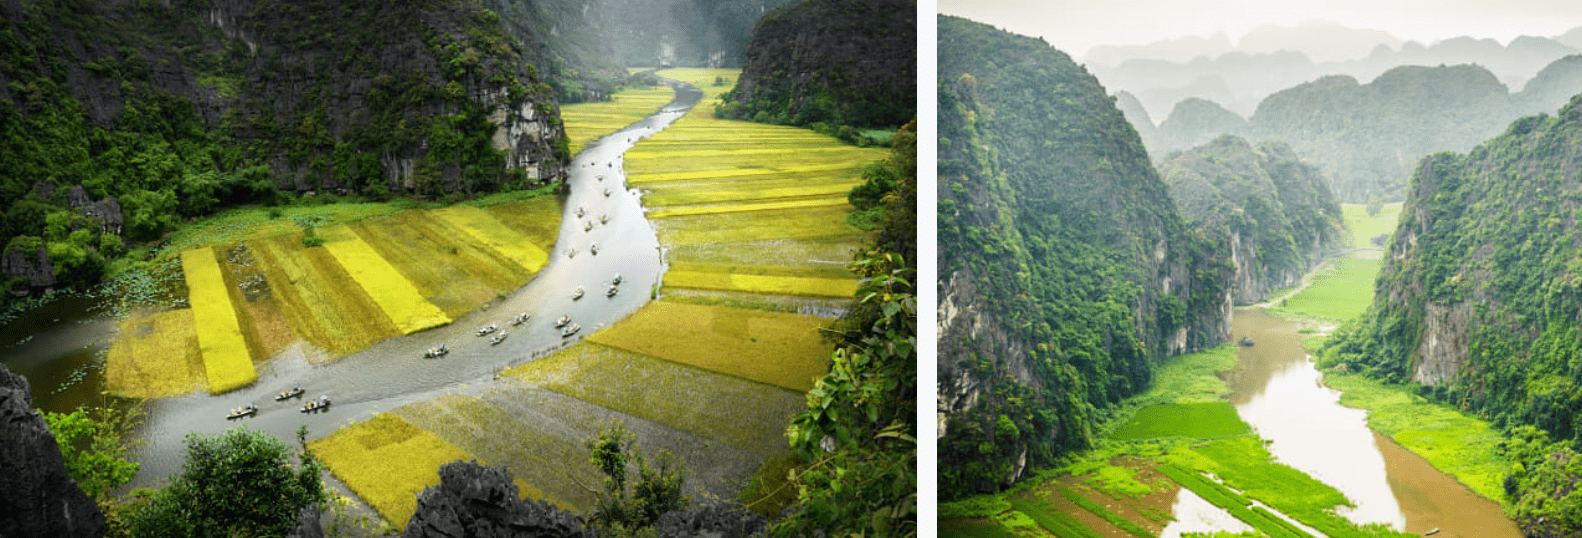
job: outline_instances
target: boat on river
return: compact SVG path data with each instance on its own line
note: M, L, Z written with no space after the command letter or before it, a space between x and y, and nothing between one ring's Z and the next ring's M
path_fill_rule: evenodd
M600 220L601 224L607 224L609 219L609 217L607 213L603 214L601 214Z
M498 330L498 324L492 324L487 326L483 327L478 330L476 335L480 337L490 334Z
M562 338L568 337L580 331L580 325L576 324L573 324L568 327L562 330Z
M497 345L505 340L509 336L509 332L501 332L500 334L492 338L489 345Z
M585 211L583 207L579 206L577 210L577 214L576 214L578 218L581 218L585 215Z
M612 285L618 285L622 283L623 277L617 272L612 279Z
M577 251L573 248L568 251L568 258L574 258Z
M321 395L318 399L307 402L303 404L302 412L306 413L325 409L330 406L330 399L325 395Z
M450 352L446 344L442 343L437 346L432 348L431 348L424 353L424 358L436 358L444 356Z
M554 327L559 328L564 327L570 323L571 319L568 314L566 315L556 321Z
M573 300L578 300L584 296L584 290L582 286L578 286L572 295Z
M598 244L593 242L590 246L590 253L593 255L597 255L598 251Z
M1238 341L1238 345L1245 347L1249 347L1254 346L1254 341L1249 337L1244 336Z
M258 410L256 403L250 402L245 406L244 406L230 410L226 418L229 420L257 414Z
M526 322L530 318L530 314L524 312L514 316L510 322L512 326L517 326L522 324Z
M590 231L593 226L591 221L587 221L585 224L584 230L585 232Z
M613 285L607 290L606 295L608 297L614 297L618 292L618 286Z
M281 401L302 395L305 391L299 384L290 389L285 391L282 391L275 396L275 401Z
M611 194L611 190L609 188L605 188L603 191L603 195L608 198Z

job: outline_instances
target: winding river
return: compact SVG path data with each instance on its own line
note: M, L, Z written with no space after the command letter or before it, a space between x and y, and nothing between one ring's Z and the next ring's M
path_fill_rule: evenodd
M1238 348L1238 369L1225 375L1234 393L1229 397L1242 419L1255 428L1278 460L1340 490L1357 506L1341 513L1356 524L1382 523L1398 530L1420 534L1440 528L1436 537L1521 538L1518 527L1504 516L1498 503L1478 496L1450 476L1436 470L1426 460L1366 426L1366 411L1339 405L1340 392L1323 385L1322 377L1301 345L1300 324L1272 316L1260 309L1242 308L1234 312L1233 337L1251 336L1256 345ZM1245 529L1216 508L1188 493L1179 496L1174 509L1178 522L1166 528L1162 536L1179 536L1180 531L1204 531L1204 526L1234 530Z
M299 348L291 348L262 366L255 385L222 395L192 394L149 401L147 419L136 435L144 443L136 448L142 468L130 486L157 487L183 464L183 437L190 433L215 434L242 423L289 441L304 422L315 440L352 421L364 420L376 413L449 393L466 392L489 386L498 371L548 355L628 316L646 304L665 271L664 253L640 203L640 191L626 187L623 156L636 143L668 127L701 100L702 92L689 84L665 79L677 96L654 114L588 146L573 159L562 225L550 261L528 284L486 308L467 315L446 326L380 342L370 348L328 364L310 365ZM37 407L58 412L98 402L99 383L89 378L57 394L58 387L91 360L96 349L113 337L114 323L94 314L90 299L72 299L35 309L0 330L0 362L30 378ZM307 416L299 411L302 399L276 403L272 395L300 383L310 399L324 393L334 400L330 409ZM512 335L495 347L475 335L476 329L496 322ZM262 409L255 417L226 421L227 410L252 401ZM581 333L565 339L552 324L564 314L581 326ZM453 351L438 360L422 358L423 351L442 341ZM529 322L512 328L507 322L520 311L533 314ZM614 298L604 293L617 273L624 278ZM570 294L581 285L588 293L577 301ZM595 256L588 248L595 242L600 248ZM610 216L607 225L598 221L602 214Z

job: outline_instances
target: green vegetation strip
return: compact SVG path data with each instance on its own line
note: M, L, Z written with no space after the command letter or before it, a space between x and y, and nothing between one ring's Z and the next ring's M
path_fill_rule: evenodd
M1018 536L992 519L958 519L939 521L938 532L939 538L1018 538Z
M1502 482L1511 464L1499 451L1504 437L1488 423L1443 405L1435 404L1414 393L1411 387L1399 385L1388 385L1362 375L1326 373L1325 381L1328 386L1343 391L1339 403L1351 407L1368 409L1368 426L1391 438L1427 460L1434 468L1451 475L1481 496L1496 500L1504 499Z
M1111 439L1120 440L1144 439L1174 436L1210 438L1251 433L1251 428L1240 419L1233 405L1227 401L1184 404L1158 404L1141 409L1124 425L1111 435Z
M1059 492L1062 496L1086 510L1104 519L1117 527L1138 538L1157 538L1146 529L1131 522L1090 500L1078 492L1067 487L1060 487Z
M1411 536L1387 528L1361 527L1334 512L1336 507L1353 505L1341 492L1300 471L1275 461L1260 439L1248 436L1214 441L1192 450L1207 460L1194 467L1213 471L1227 486L1241 490L1246 497L1259 501L1287 516L1331 538L1357 538L1387 536Z
M258 379L240 327L237 316L214 253L209 247L181 252L181 257L194 318L203 321L195 325L208 382L209 392L219 394L249 385Z
M340 263L363 290L370 296L398 327L402 334L410 334L422 330L447 324L452 321L443 311L428 301L410 281L363 240L353 235L350 239L328 242L323 245Z
M1212 504L1228 511L1231 515L1273 538L1314 538L1308 534L1296 529L1266 510L1248 509L1251 501L1215 482L1206 478L1195 472L1187 471L1171 465L1159 466L1159 470L1175 481Z
M1042 527L1058 538L1104 538L1100 534L1088 528L1070 515L1056 511L1044 501L1033 499L1014 499L1010 502L1016 510L1030 517Z

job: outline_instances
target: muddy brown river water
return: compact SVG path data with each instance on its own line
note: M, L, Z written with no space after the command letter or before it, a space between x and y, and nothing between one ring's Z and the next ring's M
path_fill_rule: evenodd
M1230 399L1243 419L1269 442L1268 449L1281 462L1302 471L1342 491L1356 506L1341 513L1356 523L1384 523L1396 529L1419 534L1438 528L1437 537L1521 538L1515 523L1505 518L1498 503L1478 496L1453 478L1433 468L1425 459L1366 427L1366 411L1339 405L1339 392L1322 385L1322 377L1301 345L1300 325L1251 308L1236 310L1232 338L1251 337L1256 345L1238 348L1238 370L1226 375L1233 392ZM1180 530L1201 530L1204 522L1224 519L1204 512L1219 510L1205 503L1182 498L1174 506L1179 522L1192 522L1191 528L1176 524L1166 528L1165 536L1179 535ZM1224 530L1240 530L1232 525Z

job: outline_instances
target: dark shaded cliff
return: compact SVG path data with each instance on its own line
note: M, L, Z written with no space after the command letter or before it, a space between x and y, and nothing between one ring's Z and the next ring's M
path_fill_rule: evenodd
M1294 286L1330 250L1338 246L1343 236L1343 219L1340 207L1318 167L1299 159L1285 143L1269 141L1256 148L1241 138L1225 134L1211 142L1164 158L1158 169L1189 227L1211 236L1231 258L1236 270L1231 293L1233 302L1241 306L1267 300L1275 289Z
M60 449L44 418L33 409L30 390L27 380L0 365L0 448L0 527L0 536L11 538L96 538L105 534L105 518L99 507L68 475Z
M771 11L758 22L746 52L746 64L734 90L726 94L719 114L761 122L805 126L817 123L860 128L894 128L909 122L916 114L916 0L802 0Z
M1102 410L1150 385L1153 366L1167 356L1217 345L1228 337L1232 265L1209 238L1187 228L1134 131L1097 81L1065 54L1036 39L1013 35L960 18L939 18L938 323L940 498L944 500L1015 481L1031 466L1050 462L1065 451L1092 446L1092 426Z

